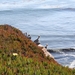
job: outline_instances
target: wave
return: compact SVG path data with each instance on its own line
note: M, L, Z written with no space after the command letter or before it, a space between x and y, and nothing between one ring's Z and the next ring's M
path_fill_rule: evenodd
M70 65L69 68L75 68L75 60L73 60Z
M67 48L63 49L46 49L51 53L60 53L64 54L65 51L65 53L68 52L75 52L75 48ZM72 56L72 55L71 54L71 56Z
M55 57L55 59L60 59L68 57L69 56L59 56Z

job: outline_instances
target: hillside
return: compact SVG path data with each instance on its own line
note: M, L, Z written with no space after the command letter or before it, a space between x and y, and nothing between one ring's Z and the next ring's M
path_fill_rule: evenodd
M54 75L52 74L57 75L75 75L75 70L72 70L66 67L66 68L60 65L53 59L49 57L47 57L45 56L43 50L42 52L42 48L38 47L34 42L26 37L20 30L8 25L0 25L0 61L1 59L0 64L0 75ZM18 55L14 55L15 52Z
M7 54L8 55L12 55L10 54L17 53L19 55L27 57L34 58L36 60L43 61L47 60L43 52L40 47L38 49L38 46L24 35L21 31L11 26L7 25L0 25L0 50ZM53 62L56 62L53 60L52 58Z

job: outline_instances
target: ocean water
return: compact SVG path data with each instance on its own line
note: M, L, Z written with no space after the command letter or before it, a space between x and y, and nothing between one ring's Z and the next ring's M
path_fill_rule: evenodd
M75 48L75 0L54 0L56 1L50 0L18 0L20 1L16 0L0 0L0 24L8 24L13 26L19 29L24 33L26 32L31 35L33 42L37 37L38 35L42 36L40 38L40 43L45 46L47 43L48 45L48 49L57 49L57 50L61 48L61 49L66 48ZM65 66L69 66L71 68L75 67L75 53L74 51L68 52L63 52L59 51L58 53L53 53L51 54L55 57L56 61Z

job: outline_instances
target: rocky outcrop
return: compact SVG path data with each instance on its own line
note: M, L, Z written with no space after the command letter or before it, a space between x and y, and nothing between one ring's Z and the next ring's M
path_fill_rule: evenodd
M48 57L48 56L54 59L54 58L51 53L47 51L47 49L42 45L40 44L37 46L42 47L42 51L43 51L46 57Z

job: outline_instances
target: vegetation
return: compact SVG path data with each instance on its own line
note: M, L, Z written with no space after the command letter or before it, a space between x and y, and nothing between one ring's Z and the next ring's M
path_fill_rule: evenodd
M25 36L21 31L11 26L7 25L0 25L0 75L75 75L75 69L69 69L68 67L64 67L58 64L54 59L47 57L46 58L43 52L36 44L26 37ZM17 55L13 55L13 53L17 53Z
M55 64L51 63L49 64L45 61L41 62L35 61L31 58L24 57L17 55L19 56L12 56L14 55L9 56L5 54L4 55L0 55L0 61L1 59L0 64L0 75L75 75L75 70L71 70L66 67L67 68L60 66L59 66Z

